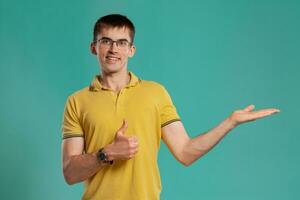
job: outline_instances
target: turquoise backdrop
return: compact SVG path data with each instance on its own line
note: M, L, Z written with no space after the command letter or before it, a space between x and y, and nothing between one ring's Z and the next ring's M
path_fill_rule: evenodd
M93 25L100 16L112 13L120 13L128 16L136 25L136 40L137 52L134 58L130 60L129 68L142 79L153 80L165 85L171 95L188 133L192 137L211 129L237 109L241 109L250 104L255 104L258 109L273 107L281 109L281 113L268 118L239 126L210 152L191 166L187 168L177 162L162 142L159 161L163 187L161 200L199 200L273 200L300 199L299 113L300 59L300 0L253 0L167 1L122 0L118 1L100 0L47 1L41 0L0 0L0 84L1 94L0 105L1 113L0 118L1 134L0 199L45 200L63 200L80 199L83 188L82 184L68 186L64 181L61 168L61 133L60 129L64 104L69 94L88 85L94 75L99 72L97 59L89 52L89 44L92 38Z

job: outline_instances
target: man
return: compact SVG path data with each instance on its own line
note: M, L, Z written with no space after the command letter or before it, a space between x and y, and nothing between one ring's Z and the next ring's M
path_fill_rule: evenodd
M215 128L192 139L188 136L169 95L165 88L156 82L140 80L136 75L128 71L127 66L128 58L134 56L135 52L134 39L135 29L133 24L127 17L120 15L107 15L97 21L94 28L94 39L90 46L92 52L98 58L101 74L94 77L90 86L76 92L69 97L66 103L62 128L63 135L62 148L63 172L66 182L71 185L85 180L85 190L82 199L127 200L156 200L160 199L161 185L159 170L157 164L157 158L161 137L177 160L187 167L211 149L231 130L241 123L252 121L280 111L276 109L266 109L253 112L255 106L251 105L244 109L235 111Z

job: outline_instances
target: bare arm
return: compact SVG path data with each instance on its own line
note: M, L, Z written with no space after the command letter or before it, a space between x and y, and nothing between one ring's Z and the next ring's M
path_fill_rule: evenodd
M192 139L190 139L184 128L183 124L180 121L174 122L162 128L163 135L163 139L166 144L170 150L177 160L186 166L188 166L205 154L221 141L221 140L227 133L238 125L245 122L253 121L257 119L262 118L280 111L276 109L266 109L258 111L251 112L255 106L251 105L246 108L242 110L238 110L234 112L227 118L217 126L211 130Z
M87 154L83 154L84 144L84 137L75 137L73 138L64 139L62 143L62 156L63 170L63 174L67 183L71 185L85 180L89 178L108 164L98 161L97 156L97 152ZM108 157L108 160L125 160L132 159L138 151L138 141L135 136L127 137L124 134L128 126L126 120L124 120L122 126L116 133L115 139L112 143L105 146L104 149Z
M96 155L96 151L95 153L87 154L83 154L84 140L82 137L76 137L72 138L64 139L62 143L62 156L63 170L63 174L67 183L71 185L82 181L87 179L93 175L98 171L103 168L106 164L104 164L98 161Z

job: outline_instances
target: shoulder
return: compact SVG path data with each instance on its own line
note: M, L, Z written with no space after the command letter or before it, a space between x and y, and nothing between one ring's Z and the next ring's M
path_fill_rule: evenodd
M69 100L73 100L74 101L79 100L87 96L91 91L90 92L90 87L88 86L86 87L85 87L74 92L70 94L69 94L68 98Z
M164 86L162 84L155 81L147 80L141 80L140 82L141 87L146 88L144 89L149 89L153 91L162 92L165 90L166 90Z
M160 103L164 102L168 102L170 98L170 94L169 93L163 84L159 83L160 82L152 81L142 80L140 86L141 89L142 87L142 93L149 96L150 94L150 98L155 99L155 101L159 102Z

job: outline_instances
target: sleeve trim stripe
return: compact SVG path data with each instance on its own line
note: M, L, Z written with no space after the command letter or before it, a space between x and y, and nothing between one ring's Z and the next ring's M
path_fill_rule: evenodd
M83 135L81 134L68 133L63 135L63 139L65 139L75 137L83 137Z
M161 125L161 128L173 122L177 121L181 121L181 119L177 118L175 119L173 119L166 122Z

